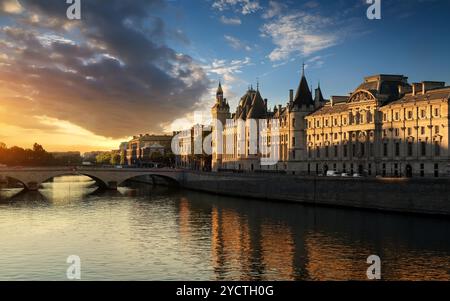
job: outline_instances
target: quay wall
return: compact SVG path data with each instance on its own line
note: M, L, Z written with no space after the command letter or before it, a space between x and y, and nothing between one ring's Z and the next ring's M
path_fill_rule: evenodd
M233 174L211 173L199 173L186 171L181 184L183 188L222 195L276 201L285 201L316 205L346 207L412 213L450 216L450 179L422 179L360 178L304 177L297 176L260 174Z

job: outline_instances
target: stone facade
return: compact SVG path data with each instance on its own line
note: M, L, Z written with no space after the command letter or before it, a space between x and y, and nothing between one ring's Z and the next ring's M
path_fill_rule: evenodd
M151 155L156 152L157 152L163 155L167 152L171 152L171 141L173 136L169 135L148 135L144 135L134 136L132 140L127 143L126 155L126 159L125 161L126 165L139 166L144 165L151 162Z
M408 84L407 77L400 75L376 75L365 78L364 82L348 96L332 96L330 100L325 100L319 85L313 100L304 72L295 96L290 90L290 99L286 106L277 106L272 110L267 109L267 100L262 100L259 89L254 90L250 88L242 98L235 113L231 114L220 87L211 115L225 125L221 136L218 130L213 136L213 145L220 145L222 149L221 155L213 146L213 170L258 171L262 172L281 171L291 174L320 175L332 170L339 174L345 173L351 175L355 173L366 176L447 177L450 155L448 148L449 132L449 111L450 87L446 87L444 82L427 82ZM279 158L278 163L271 165L260 164L264 154L260 149L251 153L248 147L253 136L252 132L256 132L257 139L263 139L261 146L273 147L278 152ZM264 120L268 123L262 128L260 122L252 127L250 119ZM244 145L246 152L239 152L239 145ZM275 138L273 132L275 123L277 127ZM227 140L232 139L234 143L227 145Z

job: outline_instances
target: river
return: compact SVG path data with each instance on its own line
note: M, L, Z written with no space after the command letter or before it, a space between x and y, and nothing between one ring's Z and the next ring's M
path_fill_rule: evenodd
M115 191L98 192L91 178L76 176L65 176L46 183L39 192L18 193L17 189L0 189L0 280L66 280L67 258L72 255L80 256L81 264L81 280L366 280L367 259L371 254L381 257L381 274L383 280L450 280L450 220L446 219L342 209L309 207L297 204L268 202L216 196L160 186L134 184Z

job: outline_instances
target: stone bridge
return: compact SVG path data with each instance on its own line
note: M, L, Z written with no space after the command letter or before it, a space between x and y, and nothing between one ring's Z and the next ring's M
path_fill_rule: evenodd
M47 167L25 168L11 167L9 168L0 168L0 177L11 178L20 182L23 184L25 189L32 190L38 190L41 184L58 176L71 175L83 175L92 178L100 187L110 189L116 189L122 183L135 177L148 175L163 178L169 181L169 182L180 183L183 177L183 171L175 169L163 169L153 168L149 169L119 168L107 168L85 167Z

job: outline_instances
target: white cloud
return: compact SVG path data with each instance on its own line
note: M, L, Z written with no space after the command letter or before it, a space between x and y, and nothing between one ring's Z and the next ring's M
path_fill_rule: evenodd
M282 3L275 1L269 1L269 8L265 10L264 14L261 16L265 19L271 19L271 18L279 16L282 12L287 6L283 3Z
M243 49L247 51L251 51L252 50L251 47L237 38L233 37L234 36L225 35L224 37L229 46L236 50L240 50Z
M222 23L226 25L241 25L242 23L241 19L237 18L228 18L224 16L221 16L220 20L221 22Z
M247 57L240 60L231 60L231 61L220 59L214 59L211 64L203 67L207 73L219 75L221 78L230 83L238 81L237 74L242 73L242 69L246 66L251 64L251 59Z
M332 31L333 21L329 18L318 15L310 14L303 12L295 12L295 13L280 16L270 23L265 24L261 29L262 36L271 38L273 42L277 47L269 54L270 61L277 61L289 59L291 55L296 54L307 56L319 51L330 47L337 44L339 39L336 33Z
M213 4L212 5L213 8L218 10L220 11L224 11L230 9L231 9L244 15L247 15L255 12L261 9L262 8L258 0L215 0Z

